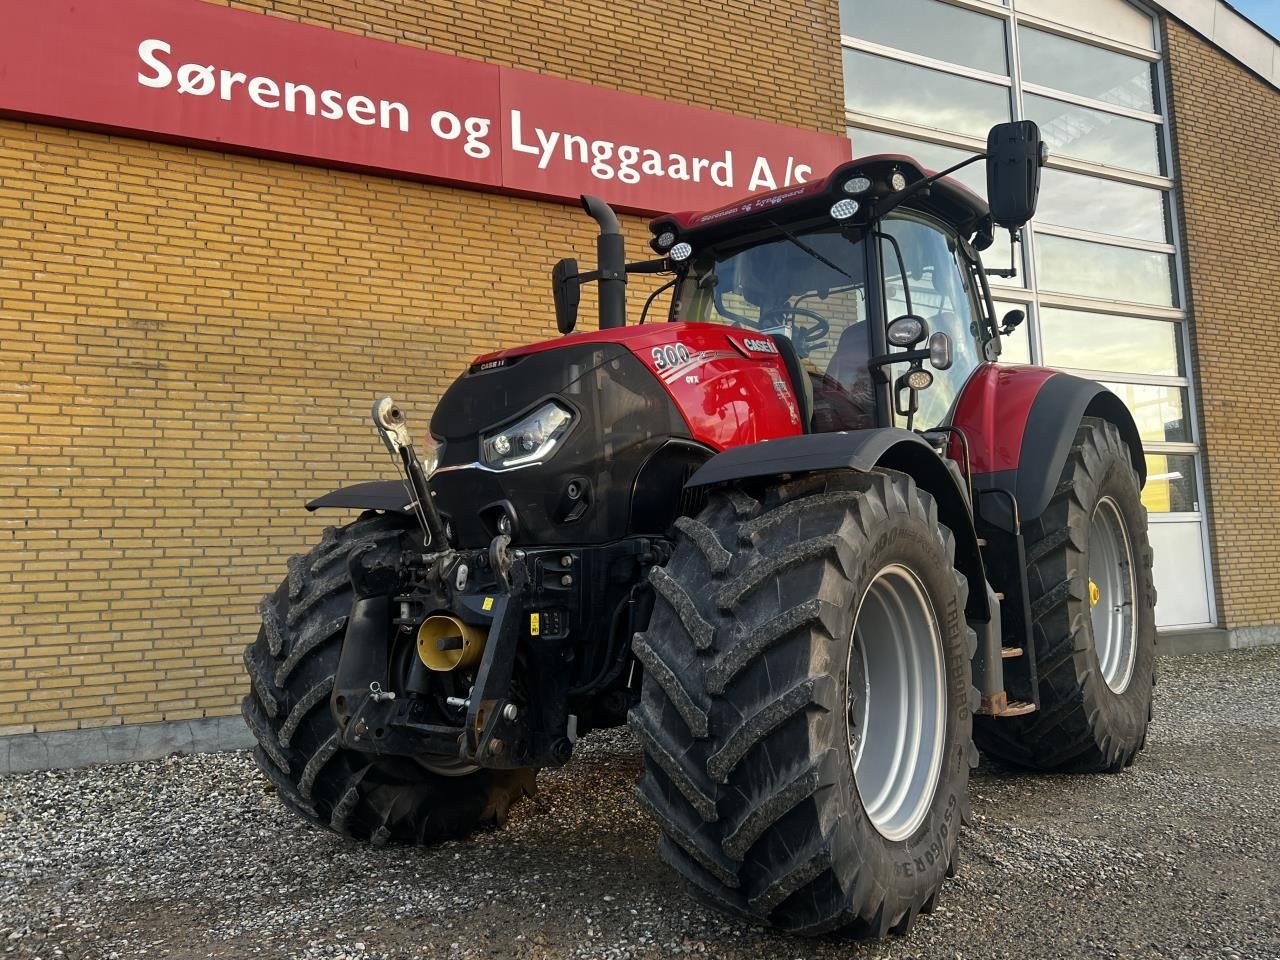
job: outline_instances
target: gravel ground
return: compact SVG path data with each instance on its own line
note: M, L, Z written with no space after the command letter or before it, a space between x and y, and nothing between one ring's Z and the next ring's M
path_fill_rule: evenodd
M1280 958L1280 826L1280 648L1161 661L1156 719L1146 751L1131 770L1111 776L1026 776L983 765L972 782L975 822L962 836L962 873L945 888L936 914L922 918L910 936L872 944L787 939L713 915L687 900L654 853L655 827L638 811L631 789L641 767L637 747L623 731L587 738L570 767L543 776L539 800L518 807L506 829L428 850L368 849L307 827L281 808L245 754L212 755L0 778L0 955L20 957L243 957L654 958L690 955L732 958L1058 958L1063 957Z

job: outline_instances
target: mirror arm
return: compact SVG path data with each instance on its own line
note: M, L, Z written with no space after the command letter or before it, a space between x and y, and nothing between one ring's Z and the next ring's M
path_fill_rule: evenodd
M660 274L672 271L671 263L667 257L626 264L625 273L650 274Z
M884 368L894 363L924 361L930 358L930 351L926 348L879 355L868 360L868 366L875 378L883 383L889 382L889 378Z
M1017 277L1017 265L1016 246L1021 242L1020 231L1009 230L1011 240L1010 247L1010 265L1007 269L995 268L984 268L985 275L1009 279Z
M626 264L625 273L656 274L668 272L672 269L669 260L665 258ZM587 283L597 281L604 275L599 269L590 271L582 272L566 278L567 280L581 285Z
M926 191L937 181L967 166L985 159L985 154L979 153L941 171L916 181L900 191L890 194L877 204L875 212L877 217L885 215L907 200L922 192Z

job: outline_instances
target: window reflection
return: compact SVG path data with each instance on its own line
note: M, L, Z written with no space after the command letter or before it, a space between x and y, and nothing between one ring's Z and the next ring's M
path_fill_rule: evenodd
M1062 90L1077 95L1149 113L1155 112L1152 65L1147 61L1020 25L1018 34L1023 81Z
M935 0L840 0L841 33L936 59L1003 75L1008 73L1003 21Z
M1041 179L1041 191L1035 218L1037 222L1156 242L1168 242L1168 235L1165 194L1161 190L1133 185L1052 169L1043 169Z
M1040 310L1041 334L1046 363L1052 366L1091 370L1125 372L1165 376L1182 376L1185 372L1181 343L1181 324L1176 322L1125 317L1047 307Z
M1101 36L1129 43L1150 49L1154 47L1153 23L1149 15L1120 0L1017 0L1019 13L1034 15Z
M1145 508L1153 513L1199 512L1200 508L1195 470L1195 457L1188 455L1156 455L1146 455L1147 477L1142 493L1142 501Z
M1191 432L1186 417L1187 393L1186 388L1156 385L1107 383L1103 384L1122 399L1133 415L1141 438L1145 442L1191 442Z
M1051 152L1104 165L1154 174L1163 173L1158 140L1158 125L1027 93L1023 98L1026 118L1036 122Z
M1036 233L1037 276L1043 289L1081 296L1166 306L1174 305L1171 255Z
M982 341L979 331L976 295L969 271L964 268L955 238L928 218L913 212L896 212L881 223L881 255L884 266L883 290L886 316L892 318L914 313L925 320L931 332L946 332L952 340L954 363L947 371L935 370L933 386L919 393L919 411L914 425L925 430L943 422L962 386L982 356Z
M1029 333L1031 321L1030 316L1031 309L1028 304L994 301L996 322L1000 324L1007 313L1012 310L1022 310L1027 317L1009 336L1001 335L1001 349L1000 362L1006 364L1030 364L1031 360Z
M1010 119L1009 88L952 75L852 50L844 49L844 79L846 104L849 109L878 116L910 120L916 124L985 139L991 126Z

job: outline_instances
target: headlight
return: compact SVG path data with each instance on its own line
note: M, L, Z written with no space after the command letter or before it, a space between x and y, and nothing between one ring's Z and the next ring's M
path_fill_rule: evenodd
M496 433L481 437L481 458L486 465L499 469L507 469L539 462L550 457L571 426L573 414L559 403L550 402L533 413Z

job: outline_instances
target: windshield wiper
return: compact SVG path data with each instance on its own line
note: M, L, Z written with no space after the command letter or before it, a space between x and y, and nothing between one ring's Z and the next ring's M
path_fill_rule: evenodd
M825 265L857 284L856 278L815 249L801 240L791 232L776 222L770 219L766 221L782 233L785 238L805 252Z

